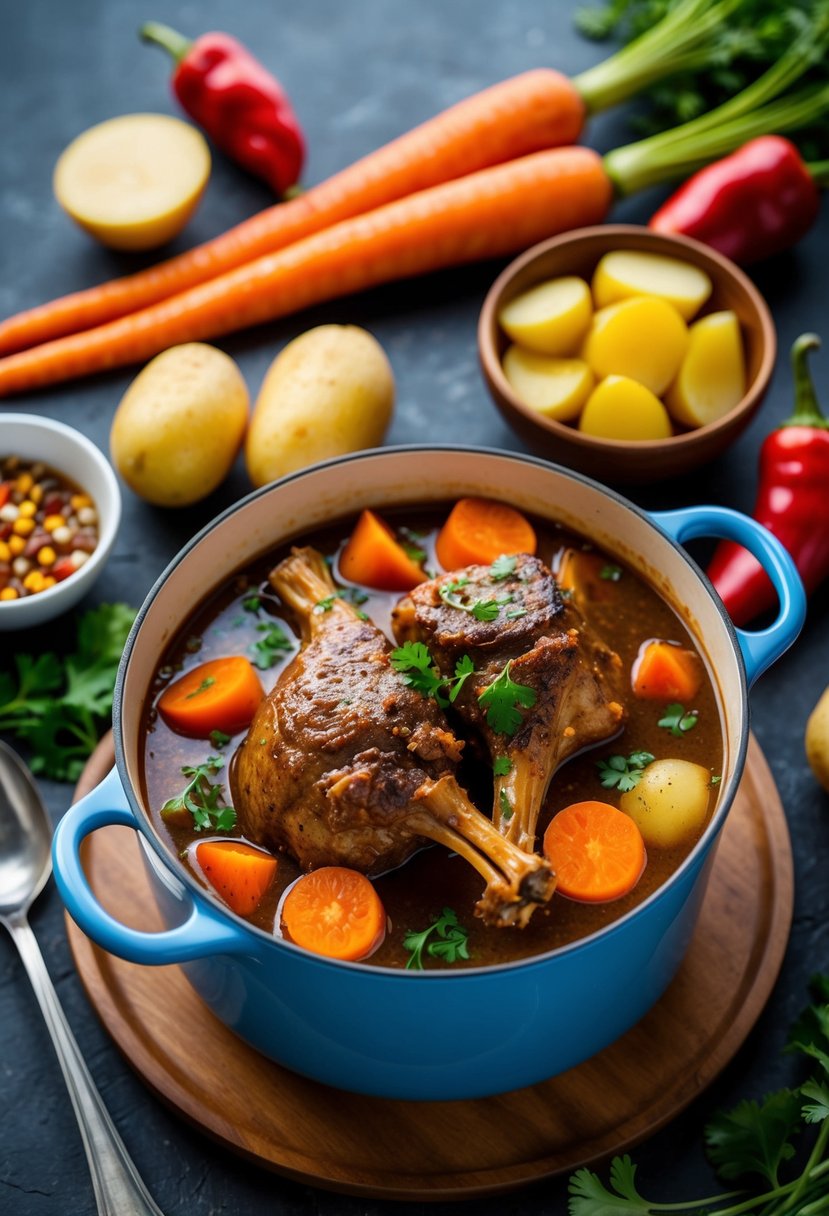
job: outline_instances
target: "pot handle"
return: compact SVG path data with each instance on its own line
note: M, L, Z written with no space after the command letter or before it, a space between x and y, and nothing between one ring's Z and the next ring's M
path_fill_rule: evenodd
M724 538L742 545L760 562L774 587L779 599L778 615L766 629L751 631L736 627L735 631L745 664L748 686L752 685L761 674L785 652L800 632L806 616L806 595L800 576L791 557L779 540L757 521L732 509L712 505L652 513L652 520L674 540L680 543L700 537Z
M129 805L117 769L113 771L89 794L69 809L58 824L53 841L52 854L56 883L69 913L85 934L110 953L136 963L156 965L182 962L214 954L240 952L244 947L243 935L232 924L220 919L221 913L192 900L190 914L184 922L175 928L156 933L140 931L121 924L102 907L91 889L80 858L80 846L85 837L99 828L111 825L123 825L139 831L139 823Z

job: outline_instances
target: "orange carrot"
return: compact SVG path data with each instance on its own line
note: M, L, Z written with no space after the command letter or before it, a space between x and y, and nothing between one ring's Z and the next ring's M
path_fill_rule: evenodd
M598 554L577 549L567 548L561 555L556 568L556 580L561 590L569 593L580 607L584 607L592 603L612 600L615 594L614 584L622 575L622 569Z
M0 359L0 397L147 359L169 346L195 340L205 340L293 313L309 306L395 280L459 264L510 254L555 233L603 219L610 205L612 188L599 156L588 148L572 147L541 152L431 188L335 226L150 307L96 328Z
M429 187L546 148L574 143L581 131L586 107L568 78L551 69L536 69L495 85L464 100L292 200L273 206L207 243L139 273L73 294L16 315L0 325L0 354L6 354L96 326L172 296L341 221Z
M619 898L631 891L641 877L646 861L645 845L640 830L630 817L609 804L597 801L586 801L569 805L553 817L544 835L543 850L557 874L557 892L569 898L584 902L605 902Z
M517 510L494 500L475 498L463 498L456 503L438 535L436 546L436 554L443 568L450 571L472 564L489 564L499 556L521 553L536 553L536 536L528 520Z
M249 916L256 908L273 881L277 868L277 859L264 851L240 841L231 840L201 842L195 850L198 863L207 879L231 909L241 916Z
M300 878L288 891L281 908L283 926L291 941L313 952L337 959L354 961L366 957L378 947L385 936L386 914L380 899L370 881L362 873L343 867L323 867Z
M250 662L242 656L233 656L209 661L194 668L168 686L159 699L158 706L163 718L172 729L184 735L199 738L208 738L213 730L218 730L233 735L249 725L264 694L259 678Z
M339 569L343 577L354 583L383 590L409 590L426 579L425 573L406 553L387 524L370 510L364 510L339 558Z
M671 642L657 639L646 643L641 647L632 669L632 686L635 695L641 698L670 702L676 701L683 702L692 701L699 691L703 677L701 661L696 653Z

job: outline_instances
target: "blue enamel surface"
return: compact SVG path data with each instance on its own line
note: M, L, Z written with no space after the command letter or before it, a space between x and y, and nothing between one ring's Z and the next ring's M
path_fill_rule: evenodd
M756 521L732 509L716 506L698 506L685 509L653 513L651 519L678 544L700 537L718 537L736 542L753 554L765 569L778 595L779 603L777 617L767 628L755 632L737 628L735 632L743 657L749 686L789 648L802 628L806 613L806 595L801 579L792 559L784 547L769 531Z

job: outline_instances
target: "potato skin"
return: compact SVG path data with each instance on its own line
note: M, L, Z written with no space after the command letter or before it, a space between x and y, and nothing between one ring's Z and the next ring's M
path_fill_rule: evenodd
M700 831L706 821L710 796L711 773L701 766L681 759L663 759L654 761L644 769L641 779L634 789L623 794L620 799L620 808L637 823L647 846L670 848L682 843Z
M380 444L392 417L395 393L394 377L388 359L376 339L360 327L328 324L311 329L290 342L272 362L257 398L245 445L247 469L253 485L259 487L315 462Z
M198 342L169 348L146 365L127 390L116 411L110 435L111 460L127 484L142 498L156 505L174 507L187 506L205 497L225 479L241 446L249 416L249 394L236 363L219 349Z
M805 734L805 747L807 759L814 775L823 788L829 792L829 688L827 688L819 699L808 719Z

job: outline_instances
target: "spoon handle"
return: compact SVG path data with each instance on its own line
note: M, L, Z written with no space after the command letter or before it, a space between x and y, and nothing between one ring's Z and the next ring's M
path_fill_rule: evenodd
M76 1115L90 1169L99 1216L163 1216L145 1187L114 1125L83 1059L54 989L34 934L23 913L7 918L6 923L20 954L50 1032Z

